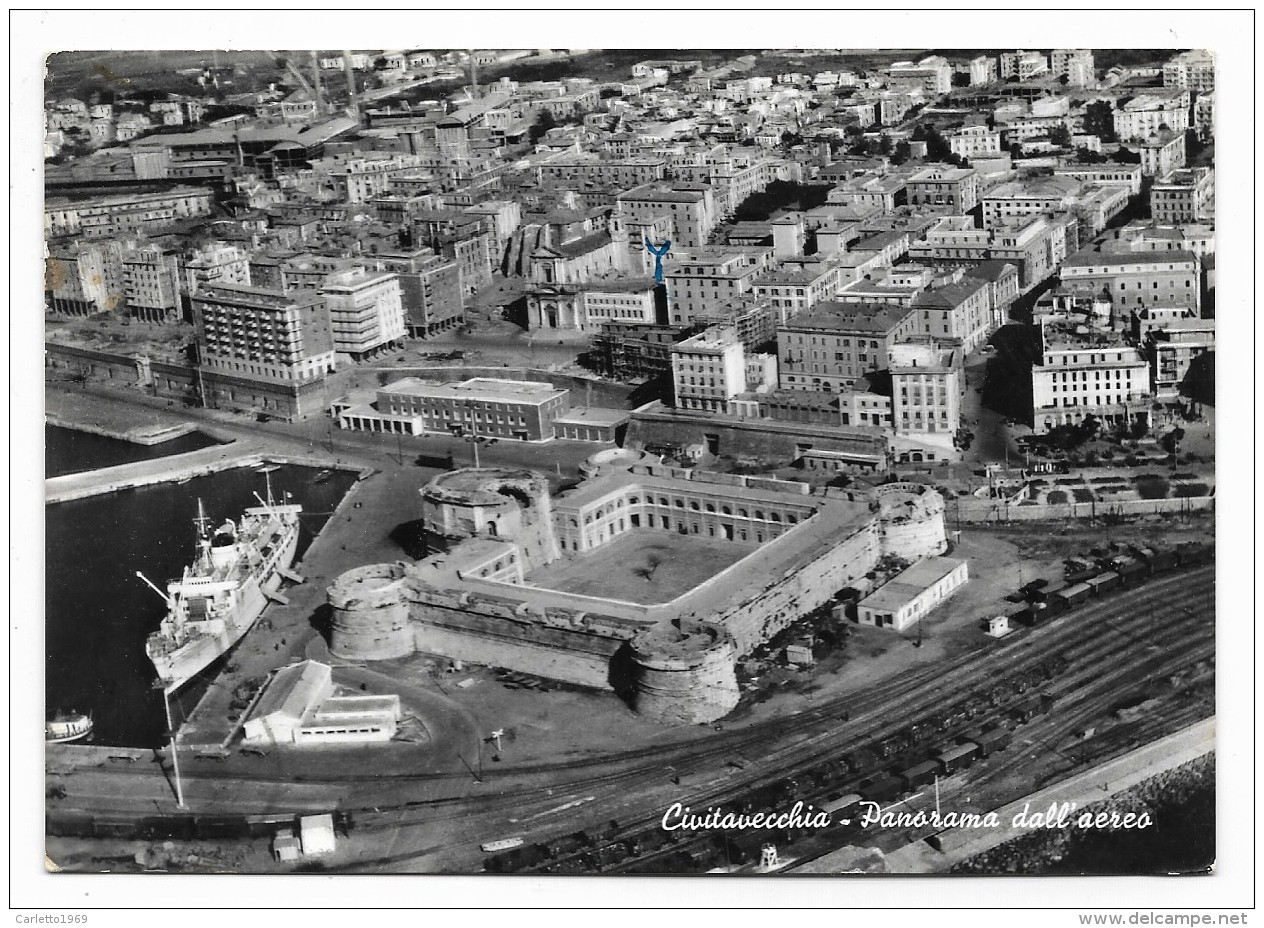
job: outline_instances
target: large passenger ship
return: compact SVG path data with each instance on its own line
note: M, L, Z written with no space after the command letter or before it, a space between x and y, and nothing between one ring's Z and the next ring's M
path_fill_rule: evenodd
M172 693L238 642L260 616L269 599L280 599L276 592L294 559L298 540L301 505L273 502L270 481L266 501L255 494L261 505L247 509L238 523L228 520L212 532L200 499L197 519L197 558L179 580L169 582L165 596L169 609L158 630L150 635L145 648L159 675L156 685Z

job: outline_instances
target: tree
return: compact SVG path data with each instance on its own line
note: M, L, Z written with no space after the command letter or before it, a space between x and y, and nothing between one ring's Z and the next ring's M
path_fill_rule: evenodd
M1064 148L1071 146L1071 134L1069 130L1066 126L1057 126L1050 129L1048 134L1050 141L1054 144Z
M547 132L557 126L557 122L550 110L541 110L535 122L528 130L528 139L532 145L536 144Z
M911 145L906 141L902 140L896 144L891 160L893 164L898 165L907 162L911 156Z
M1084 122L1085 133L1096 135L1104 141L1117 141L1114 126L1114 109L1109 101L1100 100L1089 103L1085 109Z

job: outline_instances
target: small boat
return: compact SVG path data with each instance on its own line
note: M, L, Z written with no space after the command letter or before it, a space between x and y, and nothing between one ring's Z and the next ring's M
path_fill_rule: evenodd
M266 464L258 468L256 472L265 474L274 472L280 469L280 466L275 464Z
M193 479L191 475L190 476L186 476L176 481L176 485L180 486L184 485L188 483Z
M46 743L61 743L77 741L89 735L93 729L93 722L90 716L80 713L71 712L67 713L58 712L53 719L46 722Z
M333 471L329 469L325 469L316 474L312 479L312 484L327 482L333 475Z

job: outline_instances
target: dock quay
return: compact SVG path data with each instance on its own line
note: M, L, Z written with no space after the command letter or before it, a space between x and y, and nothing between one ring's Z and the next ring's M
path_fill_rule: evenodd
M113 427L85 421L80 416L66 417L50 412L45 415L45 420L48 425L75 430L144 446L157 445L198 431L198 426L192 422L161 424L144 424L127 428Z
M86 472L45 479L45 504L65 502L132 488L170 482L245 466L261 465L268 457L260 446L252 442L239 441L227 446L219 445L168 457L113 466Z

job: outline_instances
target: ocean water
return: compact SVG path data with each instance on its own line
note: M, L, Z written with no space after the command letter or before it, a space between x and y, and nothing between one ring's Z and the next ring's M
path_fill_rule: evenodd
M143 649L147 635L157 628L165 612L164 600L135 575L140 571L160 588L181 574L194 555L194 519L200 497L213 524L237 516L266 492L264 475L249 467L196 478L183 485L163 484L46 506L45 687L46 711L61 709L91 712L95 723L93 742L150 748L161 743L166 726L162 694L151 686L155 673ZM285 465L271 474L274 498L289 492L304 508L298 554L302 554L356 478L351 472L336 471L327 481L314 483L317 469ZM121 451L100 445L113 440L88 435L92 442L66 441L49 447L49 470L61 465L63 473L84 469L74 456L91 447L93 464ZM181 691L180 703L187 712L200 694L196 681ZM175 442L144 448L145 452L171 448ZM69 454L72 459L53 461L54 454Z

